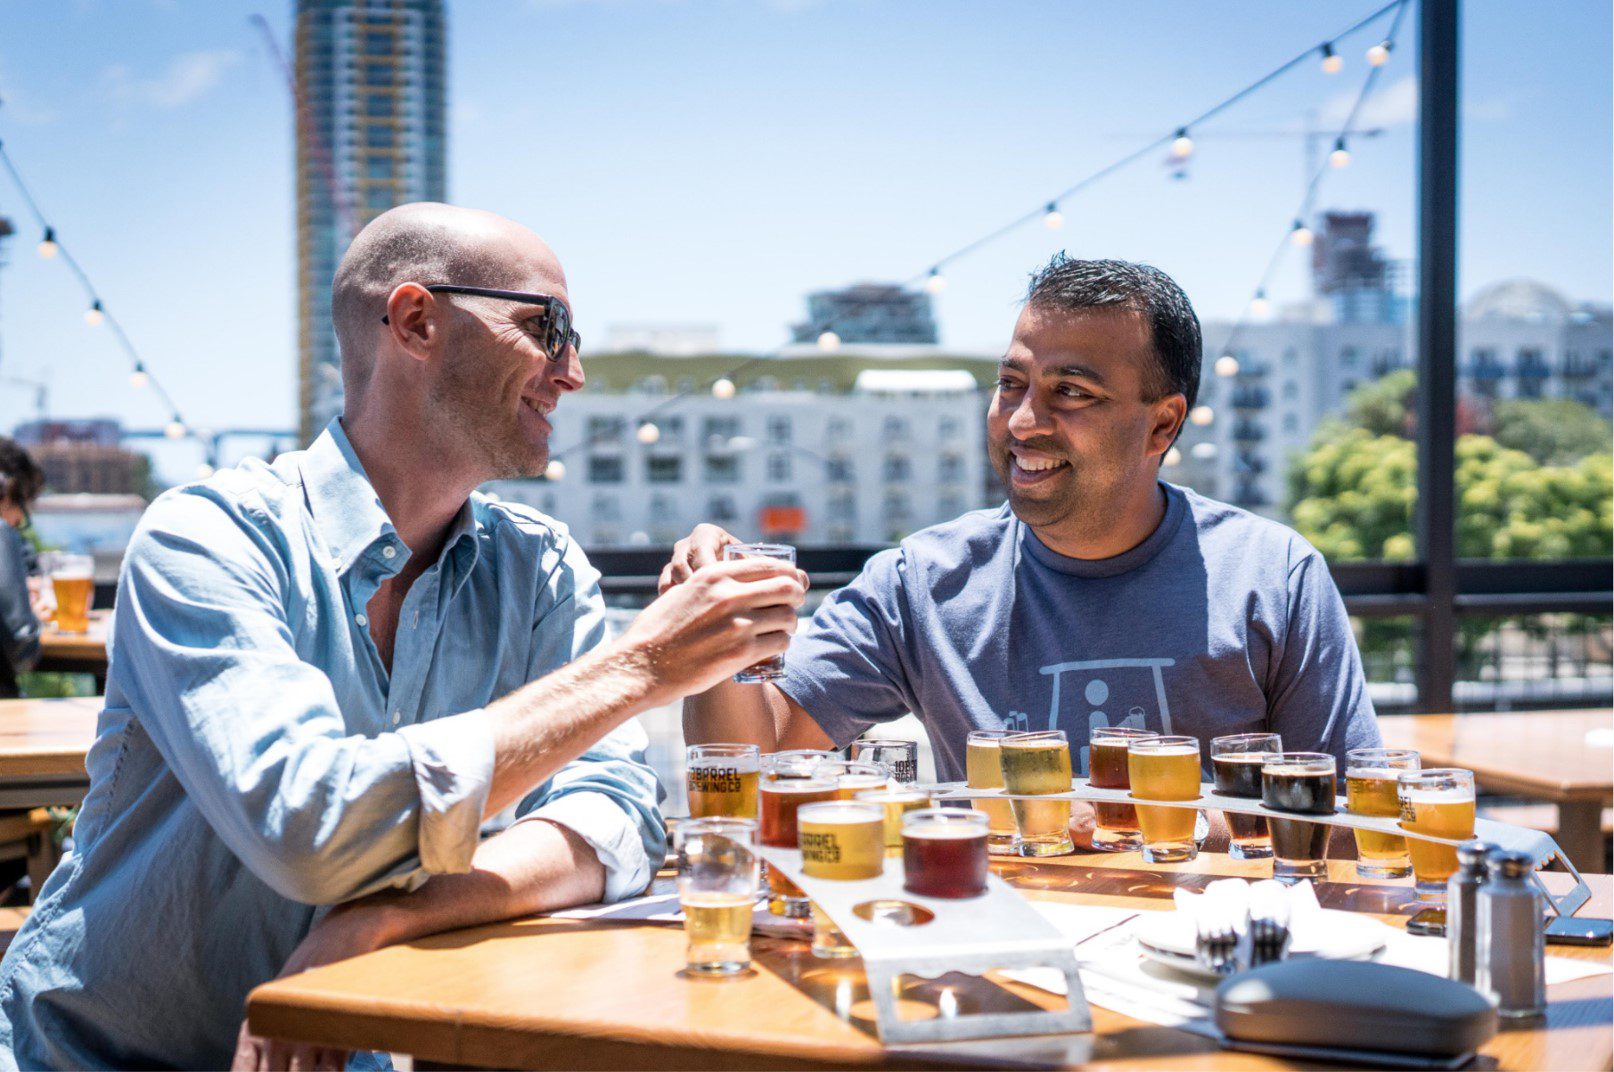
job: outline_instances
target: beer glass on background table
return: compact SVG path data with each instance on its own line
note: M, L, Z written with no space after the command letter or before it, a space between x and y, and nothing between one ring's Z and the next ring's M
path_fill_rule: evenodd
M1331 815L1336 811L1336 759L1330 753L1286 752L1269 756L1262 769L1262 801L1265 806L1276 811L1300 814ZM1326 878L1326 852L1331 828L1323 824L1274 816L1268 818L1273 843L1274 877L1286 881Z
M1004 783L999 747L1001 740L1014 732L1001 730L974 730L967 737L966 758L967 786L977 789L1002 788ZM1018 832L1009 801L1001 799L975 799L970 805L987 816L989 825L988 850L990 854L1017 855Z
M797 812L801 805L838 799L836 781L832 775L818 775L815 768L823 761L821 753L794 754L780 753L762 756L762 776L759 784L760 824L760 842L767 847L798 848ZM774 914L794 918L808 918L810 904L801 889L775 868L767 868L766 877L770 891L769 909Z
M797 826L803 873L814 878L842 881L869 879L882 875L885 855L884 808L876 804L855 801L838 800L802 805L797 813ZM856 949L820 907L813 903L811 910L814 927L812 951L816 957L836 959L856 956Z
M1129 776L1132 796L1140 802L1136 806L1142 838L1144 859L1151 863L1185 862L1195 859L1198 851L1195 836L1198 809L1173 807L1151 807L1141 801L1181 801L1197 799L1201 795L1200 743L1196 737L1172 735L1131 740L1128 751Z
M888 857L900 856L902 852L902 821L905 814L915 810L931 807L931 797L925 792L906 785L895 785L883 788L859 790L852 799L881 806L884 814L884 832L885 850Z
M736 543L727 545L723 549L725 561L749 558L767 558L786 561L792 564L796 563L796 549L791 545L760 543ZM775 680L785 675L785 654L781 653L746 668L733 676L736 683L761 683Z
M687 940L686 971L698 975L733 975L750 967L750 937L758 887L758 860L755 852L757 825L754 819L704 818L681 822L674 831L678 868L678 886Z
M986 814L972 810L929 808L906 813L902 820L902 851L905 872L904 889L917 895L951 899L977 896L985 892L989 867L987 846L989 819Z
M705 744L689 746L686 751L686 782L689 814L694 818L720 816L755 819L759 818L758 785L760 778L760 751L757 746L745 744Z
M1094 727L1089 744L1089 784L1095 787L1111 789L1131 789L1128 752L1131 741L1159 737L1154 731L1122 727ZM1095 802L1095 828L1092 847L1105 851L1132 851L1140 848L1142 844L1136 809L1133 805L1102 802Z
M1456 840L1466 840L1473 836L1475 817L1475 789L1472 771L1452 768L1434 768L1426 770L1402 772L1398 777L1397 789L1401 812L1401 825L1408 830ZM1445 902L1447 880L1457 867L1455 846L1407 838L1407 843L1418 896L1422 901Z
M1072 769L1068 741L1063 730L1009 734L998 742L1004 789L1009 793L1031 795L1067 793L1073 789ZM1071 854L1076 850L1069 834L1071 803L1069 799L1046 801L1014 799L1010 803L1018 833L1018 851L1020 856L1035 857Z
M89 626L89 616L94 592L93 559L88 555L59 552L48 552L41 556L41 570L50 579L56 605L55 627L62 633L87 633Z
M1413 750L1376 748L1359 748L1348 751L1346 756L1347 810L1353 814L1380 817L1399 817L1398 778L1402 772L1420 770L1420 753ZM1359 876L1371 878L1403 878L1411 873L1406 839L1398 835L1358 829L1354 831L1358 852L1357 872Z
M883 739L860 739L852 742L850 749L850 760L879 763L887 767L895 781L902 784L911 784L917 782L917 769L918 747L917 742L909 740Z
M1243 798L1259 799L1262 795L1262 768L1267 757L1282 751L1281 735L1270 733L1248 733L1212 738L1211 755L1215 788L1218 793ZM1224 812L1230 833L1229 856L1236 859L1265 859L1274 855L1267 819L1258 815Z

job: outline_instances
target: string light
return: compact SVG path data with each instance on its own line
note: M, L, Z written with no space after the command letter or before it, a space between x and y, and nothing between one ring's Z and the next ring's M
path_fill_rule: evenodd
M1182 456L1181 451L1173 445L1164 456L1163 463L1165 467L1175 467L1181 464L1182 460Z
M544 474L545 479L553 482L557 482L563 480L566 472L566 468L563 462L558 459L555 459L548 462L545 469Z
M146 387L149 382L149 376L142 364L137 362L129 377L129 381L132 387L138 389Z
M1217 359L1213 367L1216 374L1223 377L1231 377L1237 375L1240 367L1237 358L1230 354L1225 354Z
M925 281L924 285L927 292L933 295L940 295L947 288L947 280L938 267L931 268Z
M654 444L659 440L661 433L659 427L653 422L647 420L641 422L636 431L636 438L641 444L648 445Z
M211 464L204 462L197 466L196 473L196 478L205 480L215 474L215 469Z
M1216 457L1219 448L1215 442L1206 441L1195 444L1190 451L1191 456L1197 459L1206 460Z
M54 229L48 226L44 230L43 237L37 248L38 255L43 259L51 259L57 256L60 247L56 241Z
M1314 234L1301 220L1297 219L1293 223L1290 234L1290 240L1293 245L1301 247L1308 247L1312 245L1314 240Z
M90 308L84 314L85 323L90 327L94 327L98 326L104 322L105 318L104 312L101 301L97 299L92 304Z
M187 428L181 419L177 415L165 426L164 433L167 438L174 439L179 439L184 437L187 433Z
M1333 149L1328 157L1330 166L1337 169L1345 167L1350 163L1351 155L1347 149L1345 137L1336 138Z
M1388 62L1393 45L1392 41L1386 40L1370 47L1366 52L1366 62L1373 67L1379 67Z
M1185 160L1194 152L1194 145L1186 127L1177 129L1171 144L1171 155L1178 160Z
M1214 419L1214 411L1210 406L1202 404L1193 408L1189 414L1189 419L1192 424L1202 427L1210 425Z
M1321 47L1322 58L1321 63L1322 70L1328 74L1337 74L1343 69L1343 58L1336 53L1331 42L1325 42Z
M834 352L839 349L841 342L840 336L832 330L825 330L817 337L817 345L820 350L826 352Z
M1064 225L1064 216L1059 210L1056 202L1048 202L1043 218L1044 225L1051 230L1058 230Z
M733 399L736 392L736 386L734 382L726 377L722 377L713 382L711 386L711 393L714 398L721 400Z
M1252 315L1259 317L1264 316L1269 312L1270 304L1263 287L1257 290L1250 303L1249 309Z

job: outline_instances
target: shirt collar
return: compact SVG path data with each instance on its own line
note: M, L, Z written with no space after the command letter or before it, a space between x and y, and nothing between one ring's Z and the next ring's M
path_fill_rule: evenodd
M1047 547L1018 517L1015 522L1019 530L1022 547L1035 561L1060 573L1083 578L1104 578L1122 575L1149 563L1171 542L1188 511L1182 490L1161 480L1158 484L1165 498L1165 510L1161 521L1152 533L1136 546L1118 555L1106 559L1086 560L1064 556Z

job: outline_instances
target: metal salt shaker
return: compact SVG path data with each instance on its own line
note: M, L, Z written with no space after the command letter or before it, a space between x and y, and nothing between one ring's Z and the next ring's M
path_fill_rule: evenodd
M1546 1007L1544 968L1544 926L1541 896L1529 880L1535 863L1527 853L1499 850L1489 854L1487 879L1477 894L1476 988L1498 1000L1498 1014L1505 1019L1523 1019L1544 1015Z
M1477 926L1476 922L1477 896L1486 876L1488 854L1496 847L1481 840L1470 840L1457 847L1458 868L1448 879L1446 932L1449 951L1449 978L1474 986L1476 977Z

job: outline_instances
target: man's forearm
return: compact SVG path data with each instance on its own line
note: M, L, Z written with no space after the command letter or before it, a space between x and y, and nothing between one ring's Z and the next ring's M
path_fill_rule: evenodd
M777 751L778 743L775 703L783 702L772 684L742 684L726 681L700 694L685 697L683 709L683 729L687 744L714 743L757 744L763 753Z

